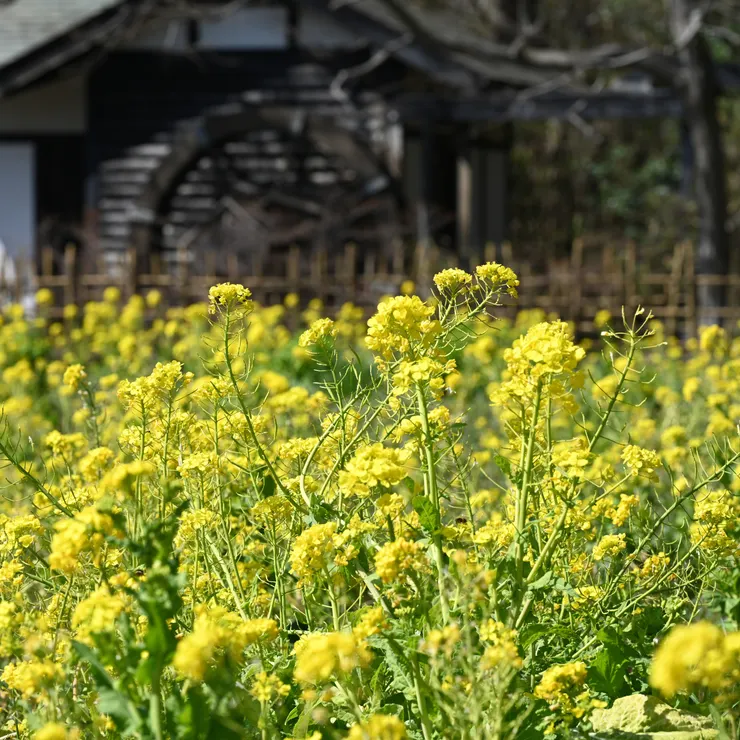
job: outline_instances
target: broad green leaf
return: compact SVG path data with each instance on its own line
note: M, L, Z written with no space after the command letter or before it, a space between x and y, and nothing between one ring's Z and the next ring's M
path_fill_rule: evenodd
M434 532L436 528L437 517L435 508L432 502L426 496L418 495L413 497L412 502L412 506L419 516L421 524L424 530L430 533Z

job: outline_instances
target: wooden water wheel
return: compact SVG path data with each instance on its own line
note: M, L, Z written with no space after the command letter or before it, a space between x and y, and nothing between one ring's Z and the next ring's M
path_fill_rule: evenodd
M155 254L165 267L187 259L194 274L205 274L207 255L211 254L209 269L225 267L227 255L236 256L244 273L268 275L284 269L282 255L296 245L307 260L316 248L331 256L339 253L349 242L356 244L359 252L383 254L398 246L401 206L398 186L368 142L334 116L306 113L294 108L245 109L216 111L188 124L178 133L170 152L153 173L132 215L132 238L139 270L147 271Z

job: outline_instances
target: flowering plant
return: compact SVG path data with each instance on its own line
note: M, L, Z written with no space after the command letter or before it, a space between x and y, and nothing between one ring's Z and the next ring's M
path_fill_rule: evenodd
M495 318L503 295L515 296L519 280L511 270L491 262L470 273L457 269L439 272L431 300L405 295L384 299L362 332L361 311L346 305L328 320L314 303L301 316L293 297L282 306L260 307L243 285L221 284L210 291L209 305L165 310L158 299L134 298L121 309L116 291L59 321L25 319L17 306L6 310L0 330L5 424L0 444L8 486L0 519L0 679L4 695L0 716L6 736L20 738L290 738L372 740L585 736L616 700L653 691L683 710L707 716L722 738L737 734L740 670L737 599L739 511L734 398L740 389L740 343L716 327L685 343L662 337L662 328L641 310L614 330L602 314L601 352L576 342L567 324L552 317L522 313L514 323ZM285 327L301 320L305 329L295 334Z

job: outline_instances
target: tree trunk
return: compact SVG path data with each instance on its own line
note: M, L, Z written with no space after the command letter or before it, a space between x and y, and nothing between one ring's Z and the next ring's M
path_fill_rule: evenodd
M693 152L694 188L698 211L699 225L698 241L695 254L697 276L724 276L728 274L729 260L728 236L726 229L727 208L725 159L721 131L717 117L717 103L719 92L710 51L701 30L692 29L695 23L696 4L691 0L671 0L671 29L674 42L678 47L678 54L681 70L677 84L684 106L686 124ZM719 323L721 316L719 309L725 304L726 285L700 284L697 288L697 305L700 311L699 324Z

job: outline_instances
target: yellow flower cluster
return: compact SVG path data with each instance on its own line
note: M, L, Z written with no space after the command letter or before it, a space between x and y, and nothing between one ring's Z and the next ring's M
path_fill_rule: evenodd
M388 584L398 582L400 578L422 573L429 567L424 551L419 543L404 539L397 539L383 545L375 556L375 568L378 575L384 583Z
M64 673L60 664L48 659L32 659L9 664L4 668L0 677L10 689L19 692L24 699L38 698L39 694L48 692L54 685L64 677Z
M568 324L564 322L547 322L534 325L522 338L515 341L511 349L504 351L504 358L510 367L525 373L536 380L550 374L556 374L572 372L585 355L583 348L574 345Z
M535 688L535 695L548 701L556 703L560 702L562 697L582 688L585 683L587 675L587 665L581 661L552 666L545 671L539 683Z
M700 546L705 553L723 557L728 556L737 556L740 552L740 543L737 538L737 531L740 526L740 500L729 491L725 490L702 492L697 497L694 509L694 520L690 529L690 535L693 543Z
M495 388L490 397L494 404L506 406L513 399L524 400L530 398L543 383L548 386L546 390L553 397L567 397L563 381L568 380L573 383L582 381L574 373L577 365L585 357L585 349L574 344L569 326L564 321L536 323L522 336L516 339L510 348L504 351L503 355L507 365L507 379Z
M361 723L352 726L347 736L347 740L404 740L408 737L405 726L401 720L396 717L380 714L374 714L365 721Z
M376 314L368 320L368 328L365 340L366 346L382 358L388 360L396 355L407 356L417 346L422 348L430 346L441 329L438 321L432 319L436 308L424 302L417 296L398 296L386 299L380 303Z
M235 309L240 307L246 309L251 309L252 305L251 299L251 291L242 285L229 283L223 283L212 287L209 291L209 312L215 313L219 310Z
M612 558L620 554L626 548L625 533L617 534L604 535L595 546L592 553L594 561L600 561L606 558Z
M552 464L564 472L568 477L575 478L580 478L584 476L584 473L590 462L590 455L586 441L579 437L578 439L559 442L553 445L551 453Z
M725 633L718 627L706 621L674 627L660 644L655 654L650 671L650 685L669 698L680 692L704 688L720 694L737 687L740 682L740 632Z
M516 642L518 634L516 630L507 627L502 623L495 620L489 620L481 625L479 631L481 639L486 643L490 643L486 648L481 661L481 665L484 670L488 670L500 667L507 667L519 670L523 665Z
M605 706L605 703L590 698L589 692L585 685L587 674L587 667L585 663L580 661L552 666L546 670L534 691L535 696L548 702L552 708L564 715L579 719L595 708Z
M99 511L97 507L93 505L83 509L72 518L59 521L55 526L55 533L52 538L49 564L52 569L68 574L74 573L80 567L80 557L83 553L90 552L93 557L93 562L98 565L103 554L106 536L114 533L115 527L113 519L109 514Z
M444 386L444 376L455 371L455 362L451 360L444 364L429 357L424 357L415 361L401 361L392 378L394 396L402 396L424 386L429 389L433 397L440 399Z
M314 633L303 636L295 645L296 662L294 676L297 681L304 684L320 684L369 664L373 656L364 642L351 632L334 632L332 633Z
M33 735L33 740L77 740L79 733L76 728L69 729L63 724L56 722L52 722L46 724Z
M455 624L451 624L439 629L430 630L422 642L422 647L430 656L436 656L441 652L449 658L460 640L461 635L459 626Z
M384 610L382 606L378 606L370 609L362 615L362 617L353 629L353 633L358 639L363 640L374 635L379 633L388 626Z
M505 289L507 293L513 297L517 297L517 288L520 283L518 278L514 271L509 268L494 262L490 262L476 267L476 275L480 281L486 282L492 286Z
M315 320L306 331L300 335L298 343L300 347L308 348L314 345L321 345L334 339L337 335L337 328L334 322L328 318L321 318Z
M64 371L63 380L64 385L74 390L77 390L82 382L87 376L82 364L76 363L71 365Z
M118 594L111 594L108 586L100 586L87 597L78 603L72 615L71 626L76 632L76 638L83 642L91 643L92 635L115 630L116 620L126 607L126 600Z
M270 642L278 637L277 623L271 619L260 619L244 620L240 616L221 607L208 608L201 605L198 609L192 632L182 637L176 648L173 665L180 675L193 681L200 682L206 680L209 672L217 668L226 660L235 665L241 664L246 647L258 642Z
M408 455L404 450L388 447L379 442L359 447L347 462L344 470L339 473L338 482L339 487L348 495L366 498L377 488L389 489L401 482L407 475L407 465Z
M335 521L322 524L317 524L303 531L296 539L291 550L290 559L292 569L302 581L309 581L318 574L328 575L327 570L334 561L336 550L335 541L337 526Z
M633 445L626 445L622 453L622 460L629 469L633 476L643 476L651 480L657 480L656 470L661 467L661 461L656 452Z
M461 269L457 268L448 268L436 274L433 279L438 291L443 292L448 292L453 293L466 286L472 282L472 275Z
M262 671L255 676L250 692L260 703L267 703L278 697L285 697L290 691L290 686L279 679L278 676Z

